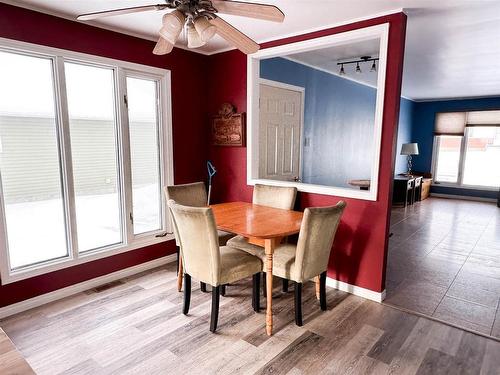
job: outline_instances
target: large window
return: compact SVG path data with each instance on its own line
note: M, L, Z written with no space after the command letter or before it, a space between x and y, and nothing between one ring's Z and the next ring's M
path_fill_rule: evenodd
M444 134L436 135L434 161L434 175L436 184L453 185L467 188L490 189L497 189L500 185L500 111L477 111L473 112L464 112L463 122L456 127L461 134ZM448 116L450 125L454 121L460 120L459 116ZM451 125L448 129L453 129Z
M0 267L3 282L9 282L162 241L157 235L167 230L161 188L171 180L171 148L169 144L169 75L165 70L19 43L25 49L19 50L0 46L0 204Z

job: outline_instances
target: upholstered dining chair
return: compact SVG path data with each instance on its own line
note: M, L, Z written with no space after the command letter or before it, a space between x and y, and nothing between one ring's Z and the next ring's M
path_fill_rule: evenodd
M294 187L289 187L273 186L261 184L255 184L253 192L252 203L255 204L281 209L292 210L294 207L297 194L297 189ZM248 244L247 240L242 236L236 236L228 241L227 245L246 251L257 257L261 250L260 247ZM288 292L288 280L283 279L283 291ZM266 291L265 282L266 278L263 276L263 291L265 296Z
M193 183L167 186L164 189L167 203L171 199L182 205L196 207L207 207L207 194L204 182ZM174 232L176 244L178 277L178 290L181 291L182 287L182 279L183 275L182 268L182 259L180 256L180 248L177 234L174 225ZM226 245L227 240L234 236L233 234L222 231L218 231L219 244L222 246ZM201 290L206 293L206 286L201 283Z
M262 263L260 259L240 250L225 246L219 246L219 239L211 207L192 207L180 205L169 199L168 205L172 213L181 248L181 256L183 260L185 285L184 286L184 298L183 313L187 315L189 311L191 291L191 276L203 282L212 286L212 302L210 326L210 331L215 332L217 327L220 293L220 286L253 276L253 285L252 304L255 311L259 311L259 300L256 296L259 292L259 279Z
M326 272L329 258L335 235L344 209L346 205L345 201L340 201L334 206L328 207L306 208L304 214L297 244L281 244L275 248L273 259L273 275L295 282L295 321L298 326L302 326L302 287L303 283L319 276L319 292L320 306L323 311L327 309L326 298ZM250 246L254 249L250 252L261 258L265 270L266 255L263 248L247 243L246 252Z

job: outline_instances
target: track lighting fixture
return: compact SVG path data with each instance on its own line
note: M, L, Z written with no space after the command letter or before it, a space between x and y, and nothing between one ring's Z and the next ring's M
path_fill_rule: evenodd
M377 66L376 62L380 59L377 57L365 56L361 56L359 59L347 61L338 62L337 65L340 65L339 75L341 76L346 75L346 70L345 72L344 65L346 65L355 64L356 66L354 70L357 74L359 74L363 73L362 66L363 63L367 63L372 62L371 69L368 71L373 72L377 72Z

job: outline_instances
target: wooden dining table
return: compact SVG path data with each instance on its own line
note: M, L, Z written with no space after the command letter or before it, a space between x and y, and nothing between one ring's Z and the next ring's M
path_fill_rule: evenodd
M266 256L266 295L267 300L266 313L266 334L272 335L273 324L272 303L273 277L273 256L276 246L287 236L295 234L299 232L303 216L302 212L280 209L244 202L230 202L211 205L216 223L218 229L240 235L246 238L249 243L264 247Z

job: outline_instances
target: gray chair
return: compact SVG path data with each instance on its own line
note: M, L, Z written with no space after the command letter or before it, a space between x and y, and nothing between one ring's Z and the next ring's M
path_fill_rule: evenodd
M166 186L164 190L167 201L171 199L182 205L194 207L207 207L207 194L204 182L197 182L195 183ZM179 278L178 279L178 290L180 291L182 287L182 261L180 255L180 249L178 237L174 226L174 232L176 244L177 258L177 266ZM234 235L230 233L222 231L218 231L219 244L222 246L226 245L227 240L233 237ZM206 292L206 285L201 284L202 291Z
M273 258L273 275L295 282L295 321L298 326L302 326L302 308L301 299L303 283L319 276L319 292L321 309L326 311L326 273L331 250L336 232L344 209L347 204L343 201L339 201L335 206L329 207L307 208L305 210L297 244L283 244L276 247ZM263 247L247 244L247 252L254 254L262 260L265 270L266 257ZM252 252L248 251L248 247L252 247Z
M257 184L254 186L252 203L255 204L281 209L292 210L295 204L297 193L297 189L294 187L285 187ZM226 245L243 250L257 257L262 248L249 244L243 236L236 236L229 240ZM283 291L288 292L288 280L283 279ZM266 278L263 276L263 288L264 296L266 291L265 282Z
M259 290L259 279L262 263L260 259L240 250L225 246L219 246L219 239L213 214L211 208L190 207L177 204L173 200L169 200L168 204L174 219L174 225L182 251L181 255L184 266L184 277L185 281L183 314L188 314L190 305L191 285L191 275L202 282L212 286L212 303L210 327L210 331L215 332L217 326L220 292L221 286L253 275L253 293L252 304L255 311L259 312L259 302L257 297Z

